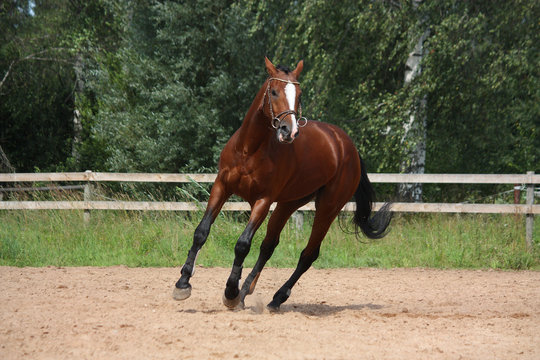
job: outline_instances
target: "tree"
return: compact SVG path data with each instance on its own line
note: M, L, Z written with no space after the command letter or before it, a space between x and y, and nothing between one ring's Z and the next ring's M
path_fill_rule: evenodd
M97 75L90 80L99 104L92 135L95 141L104 144L107 153L106 168L117 171L199 171L210 168L215 169L220 150L225 142L241 123L244 114L253 99L256 88L264 79L259 60L254 54L259 52L256 44L247 37L247 24L233 1L206 1L192 2L155 1L139 3L126 12L123 22L122 44L115 54L110 54L110 60L94 71Z
M302 57L306 65L301 79L304 115L311 119L331 122L343 127L355 142L370 172L399 172L425 141L425 172L503 173L539 170L540 66L537 45L540 41L540 3L521 0L481 2L449 0L432 2L379 0L346 1L302 0L291 6L289 1L189 1L59 0L41 1L11 0L0 3L0 145L16 171L31 171L36 167L47 170L158 171L214 171L222 146L238 127L264 77L263 58L266 54L275 62L293 66ZM423 187L423 199L461 198L467 190L441 192L438 186ZM422 57L413 65L406 63L415 46ZM407 66L422 70L404 81Z
M84 84L82 70L96 43L104 47L110 36L110 9L116 2L109 0L87 2L83 0L57 0L43 1L11 0L0 4L0 24L3 30L1 34L0 55L0 141L4 150L8 155L17 171L32 171L36 168L47 170L76 169L76 161L69 159L73 156L78 157L78 147L82 146L83 124L77 121L75 104Z
M404 156L401 162L400 168L400 172L405 173L425 173L427 131L426 106L426 96L424 95L421 99L417 99L417 102L403 125L403 136L401 141L401 145L404 149ZM406 63L404 81L404 87L408 87L416 77L421 74L421 64L426 52L424 47L424 43L430 34L430 30L425 21L421 20L420 21L424 28L415 45L408 57ZM398 192L400 199L409 200L416 202L422 202L422 183L406 183L398 185ZM423 0L413 0L413 7L416 11Z
M427 113L429 138L427 169L431 172L466 172L495 173L524 172L529 169L538 169L540 146L538 132L538 120L540 116L539 56L537 46L540 39L540 28L536 19L540 12L540 3L516 0L503 2L448 2L426 4L423 10L433 26L433 35L428 40L430 49L425 61L420 88L427 95L429 106Z
M61 35L57 33L56 27L62 21L57 12L51 8L52 2L46 5L39 3L31 10L29 1L4 1L0 6L0 22L2 30L0 45L0 97L0 141L14 168L18 171L33 171L35 167L50 169L65 159L71 131L68 120L71 109L69 98L71 77L69 55L60 42Z

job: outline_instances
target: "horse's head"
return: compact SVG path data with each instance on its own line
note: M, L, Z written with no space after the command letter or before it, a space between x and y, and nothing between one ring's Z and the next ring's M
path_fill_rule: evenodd
M303 60L299 62L296 68L292 71L284 67L279 66L275 67L268 58L265 58L266 66L269 76L263 101L263 112L270 121L271 126L276 129L279 142L286 143L292 143L299 133L299 128L305 125L307 121L301 114L301 105L300 103L301 91L298 79L303 67Z

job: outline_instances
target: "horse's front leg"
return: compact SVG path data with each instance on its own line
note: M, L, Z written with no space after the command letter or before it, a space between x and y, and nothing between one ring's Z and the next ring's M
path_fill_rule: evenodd
M230 196L230 194L226 192L223 183L218 179L213 185L206 210L202 220L197 227L194 233L192 246L188 252L187 259L181 271L181 277L177 282L173 291L173 298L176 300L184 300L190 297L192 288L189 282L190 278L193 276L195 268L195 262L198 254L201 248L205 243L210 231L211 226L219 213L224 203Z
M248 223L245 229L239 238L235 246L235 258L233 264L231 273L227 281L225 291L223 297L223 301L226 306L230 308L235 308L241 300L240 295L239 283L241 278L243 263L249 252L253 236L264 220L268 213L270 208L271 202L269 199L260 199L253 204L251 215Z

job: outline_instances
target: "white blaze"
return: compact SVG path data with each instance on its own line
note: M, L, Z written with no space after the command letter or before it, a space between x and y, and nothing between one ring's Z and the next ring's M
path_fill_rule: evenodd
M285 87L285 92L286 98L288 102L290 110L294 111L294 107L296 98L296 88L294 84L290 83L288 83ZM294 114L290 115L292 121L291 136L294 140L295 135L298 131L296 119Z

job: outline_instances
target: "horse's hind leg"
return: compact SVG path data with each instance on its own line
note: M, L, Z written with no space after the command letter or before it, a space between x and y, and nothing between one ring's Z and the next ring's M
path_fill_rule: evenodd
M321 244L331 224L337 215L337 213L333 214L323 214L317 209L311 235L306 247L302 252L296 268L292 275L285 283L275 294L272 301L267 306L270 311L277 311L282 303L286 301L290 295L292 288L303 274L307 271L316 259L318 258Z
M193 242L192 246L189 251L186 261L181 271L181 276L175 285L173 292L173 298L176 300L186 300L191 294L191 286L189 282L190 278L193 276L195 268L195 261L200 250L206 241L210 231L211 226L221 209L223 205L229 196L224 190L222 183L217 180L212 188L207 208L202 220L197 227L194 233Z
M311 234L306 248L302 251L299 261L295 270L292 275L276 293L271 301L267 306L270 311L274 311L278 310L281 304L287 300L290 295L292 288L303 274L307 271L314 261L318 258L321 244L329 229L332 223L339 213L344 204L351 198L354 191L355 178L344 174L343 175L324 187L317 196L316 203L316 212Z
M240 292L240 300L242 304L246 296L253 293L255 287L258 279L266 263L270 258L279 242L280 233L293 212L308 202L311 198L311 196L299 200L283 203L281 202L277 204L276 208L270 217L267 228L266 235L261 244L259 256L255 265L250 273L245 280Z

